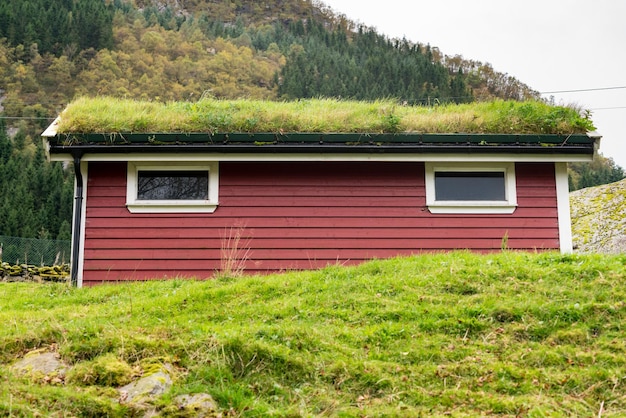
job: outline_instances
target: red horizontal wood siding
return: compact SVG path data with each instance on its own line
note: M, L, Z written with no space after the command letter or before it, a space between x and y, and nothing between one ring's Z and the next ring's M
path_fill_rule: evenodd
M424 163L347 162L249 163L221 162L219 207L213 214L131 214L126 207L126 163L93 163L89 165L85 238L83 283L87 285L107 281L185 277L208 278L221 269L221 247L231 230L242 227L244 245L250 249L245 271L254 272L317 268L336 263L351 264L374 258L380 258L424 252L467 248L478 251L500 250L505 235L509 249L559 249L555 177L553 163L516 163L518 207L512 215L471 215L431 214L425 205Z

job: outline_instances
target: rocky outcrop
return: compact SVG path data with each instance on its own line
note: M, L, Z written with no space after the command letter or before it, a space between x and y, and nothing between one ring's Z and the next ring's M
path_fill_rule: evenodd
M164 410L166 416L194 417L197 418L220 417L222 416L215 401L209 394L203 393L197 393L199 394L187 395L180 395L174 398L174 406L178 409L175 411L170 411Z
M171 364L152 359L144 360L144 364L136 369L140 376L129 376L132 372L129 365L112 354L105 354L94 360L80 362L71 366L63 361L58 353L55 345L29 352L11 366L12 372L19 376L27 377L35 384L70 385L107 387L116 386L121 381L126 380L131 382L117 389L119 403L125 405L134 416L153 417L166 416L189 417L221 417L222 415L217 404L209 393L181 394L173 398L168 405L158 404L159 399L171 389L177 375L177 369Z
M35 350L28 353L21 359L12 366L12 370L19 375L24 375L29 377L33 380L39 382L43 382L55 384L63 384L69 366L61 360L59 354L55 352L44 349L40 350Z
M578 190L570 193L573 242L575 251L583 253L604 253L608 254L621 253L626 253L626 179L614 183Z
M168 365L161 370L143 377L124 386L118 389L120 396L120 402L130 404L142 404L147 403L162 395L173 385L170 371L172 367Z

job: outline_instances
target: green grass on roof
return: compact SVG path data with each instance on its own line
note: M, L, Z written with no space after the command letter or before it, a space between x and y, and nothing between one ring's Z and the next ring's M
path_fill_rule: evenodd
M250 100L226 100L206 99L196 102L173 102L167 103L101 98L80 98L71 103L62 113L58 133L182 133L209 132L213 133L240 132L257 133L264 132L377 133L440 133L563 134L584 133L594 129L592 121L588 117L580 115L577 110L568 107L552 106L536 101L519 102L498 100L490 102L463 104L449 104L432 107L403 106L391 100L382 100L369 102L328 99L313 99L285 102Z

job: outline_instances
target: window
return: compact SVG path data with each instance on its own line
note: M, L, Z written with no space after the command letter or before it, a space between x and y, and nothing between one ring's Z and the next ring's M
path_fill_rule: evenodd
M217 206L219 181L218 172L218 163L163 163L129 162L127 180L127 206L130 212L144 213L155 212L214 212Z
M434 173L435 179L435 201L501 201L505 200L505 177L503 172L483 172L457 171L449 172L443 171Z
M432 213L513 213L517 205L514 163L432 163L426 162L426 194L427 206Z
M208 200L208 187L209 171L176 171L138 170L137 175L137 200Z

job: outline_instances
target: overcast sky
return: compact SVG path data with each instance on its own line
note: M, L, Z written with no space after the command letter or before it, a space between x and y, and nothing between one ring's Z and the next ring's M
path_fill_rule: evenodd
M546 94L545 97L554 96L557 104L574 103L592 111L592 118L599 133L603 136L600 151L626 170L626 0L362 0L321 0L336 12L345 15L350 19L376 28L379 33L437 47L446 55L461 55L465 58L490 63L496 71L507 73L540 92L591 89L611 89L580 92Z

